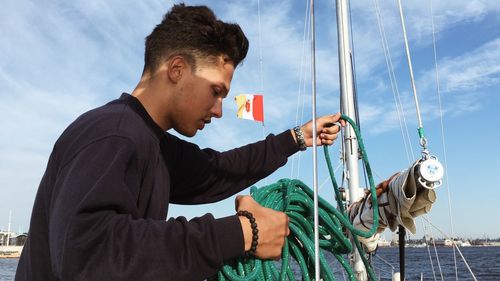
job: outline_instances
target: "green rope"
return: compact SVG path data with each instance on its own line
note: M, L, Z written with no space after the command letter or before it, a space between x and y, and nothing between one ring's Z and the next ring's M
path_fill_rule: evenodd
M293 179L282 179L275 183L261 188L251 187L251 196L262 206L285 212L290 219L289 224L290 234L286 239L281 258L281 265L277 268L277 262L270 260L248 259L240 258L226 263L216 276L208 280L230 281L271 280L296 280L292 270L291 257L297 262L302 275L300 280L309 281L314 275L315 256L314 252L313 199L313 192L309 187L299 180ZM318 197L319 230L320 260L321 278L325 281L335 280L334 274L325 257L324 252L330 252L342 266L350 280L356 281L354 271L344 256L354 250L349 235L353 239L368 273L370 280L376 280L373 270L357 237L371 237L376 231L378 227L378 207L374 181L368 159L359 130L352 119L342 114L341 118L349 123L354 130L358 140L359 146L369 180L374 222L372 228L368 231L359 230L354 228L345 210L337 183L335 179L327 146L324 146L324 152L333 187L334 187L337 204L337 209L322 198Z

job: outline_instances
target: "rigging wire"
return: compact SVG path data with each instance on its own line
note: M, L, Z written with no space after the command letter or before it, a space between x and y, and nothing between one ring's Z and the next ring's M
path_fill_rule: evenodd
M311 214L314 207L313 196L313 191L299 180L283 179L276 183L259 189L251 187L250 194L262 206L285 212L289 216L291 233L285 240L285 245L282 252L282 264L279 271L276 267L274 261L251 258L240 258L226 263L218 274L209 280L216 278L223 280L245 281L250 280L283 280L287 277L291 280L295 280L290 265L290 258L293 257L299 264L303 279L309 281L313 262L320 261L324 281L335 280L333 273L324 255L321 251L319 259L314 260L317 252L313 249L315 244L310 238L315 234L311 222ZM343 202L339 195L339 188L335 179L327 146L323 147L328 169L336 196L337 207L332 206L325 200L319 197L321 221L321 248L333 254L344 269L351 281L355 281L356 277L353 269L345 258L345 254L351 253L355 246L360 253L362 261L367 270L370 280L375 281L374 271L365 256L365 252L357 236L367 238L373 236L379 227L378 204L375 187L367 153L360 133L354 121L345 115L340 117L351 125L359 142L359 147L369 175L370 189L370 198L373 214L373 225L369 230L365 231L355 228L343 207ZM322 280L318 278L314 280Z
M260 53L260 57L261 81L261 88L263 91L262 63L262 51L263 50L259 49ZM260 9L260 1L258 2L259 10L259 33L260 31L261 26ZM442 121L441 102L440 95L439 97L441 117L441 124L442 132L444 131L443 128ZM420 115L418 107L418 99L417 102L417 109L419 120L419 127L422 127L421 122ZM391 84L393 87L393 95L394 93L394 86L397 90L397 85L398 84L393 84L393 80L391 78ZM435 57L436 67L436 80L440 80L438 79L437 66L437 60ZM414 89L414 93L416 94L416 90L414 84L413 74L411 74L412 78L412 81ZM296 119L296 123L297 123L299 107L299 103L298 101ZM433 24L433 31L434 47L435 49L434 27L434 22ZM388 63L387 56L387 55L384 48L384 55L386 55L386 63ZM303 32L309 34L309 29L303 28L306 30ZM261 44L260 32L259 35L259 44ZM300 89L299 90L299 95L298 99L299 101L301 96L300 93ZM315 76L315 71L316 70L312 69L313 73L313 76ZM403 111L403 108L400 100L401 111ZM410 65L410 69L411 67L411 62L410 58L408 57ZM444 133L443 136L443 147L445 147L444 144ZM312 16L312 21L314 24L314 16ZM305 26L307 26L307 22L310 22L307 20L305 22ZM312 46L314 46L314 38L312 41ZM434 48L434 54L436 58L436 52ZM302 105L302 117L304 108ZM405 147L406 149L406 141L404 138ZM439 83L438 85L438 96L439 94ZM314 3L311 3L311 7L313 7ZM384 40L386 40L385 35L385 31L384 34ZM359 118L356 119L360 119L358 114L355 115ZM377 12L377 18L378 20L379 15ZM407 53L409 57L409 55L408 49L407 48ZM399 114L399 108L398 111L398 117L400 117ZM404 111L402 115L403 117L404 120ZM303 45L305 45L305 41L304 39ZM390 62L391 66L392 64L392 59ZM304 99L304 95L302 95L302 99ZM401 117L400 119L400 127L401 125ZM292 175L293 173L293 165L292 167ZM381 26L379 21L379 28ZM314 33L314 27L312 27L313 31ZM405 40L407 40L406 37L406 33L405 36ZM389 54L389 61L390 59L390 52ZM398 98L399 96L399 91L397 91L398 93ZM313 97L313 101L315 99L314 95ZM313 114L315 110L313 107ZM359 120L357 120L358 125L359 124ZM405 126L406 126L406 121L404 122ZM407 151L407 158L408 156L408 149ZM451 205L450 207L450 214L451 212ZM393 72L393 68L390 70ZM432 10L432 5L431 7L431 12ZM395 79L394 78L394 83L395 83ZM356 101L357 103L357 99L356 97ZM314 84L313 89L315 86ZM400 8L401 10L401 5ZM305 82L304 85L305 87ZM445 162L446 164L446 159ZM449 188L448 191L449 193ZM456 265L456 260L455 263ZM307 19L307 15L306 18Z
M353 99L356 119L355 120L358 127L361 130L360 118L359 113L359 108L357 86L357 79L355 67L355 62L354 39L352 35L353 34L352 27L352 21L351 6L347 5L348 9L349 23L348 28L349 26L349 33L351 34L350 39L351 48L350 57L351 61L353 82L352 81L353 87Z
M356 120L355 121L360 131L361 129L360 117L359 110L359 103L357 87L357 83L355 55L355 49L353 31L352 16L351 7L352 6L348 5L349 26L349 32L352 36L349 36L350 40L351 48L350 56L352 69L352 73L353 81L352 80L353 88L353 98L355 113ZM362 165L363 170L364 182L366 187L365 190L369 186L367 172L364 165Z
M348 0L337 0L336 4L337 26L339 65L340 86L341 92L340 98L341 106L341 112L351 118L357 120L355 104L354 98L353 67L351 42L349 37L352 31L349 25L349 8ZM360 199L365 194L359 183L360 179L359 173L361 169L358 167L361 154L358 146L360 141L354 136L352 126L347 126L344 130L343 138L344 146L343 157L346 162L347 172L343 175L347 177L349 197L347 203L348 205ZM359 251L355 250L350 255L351 263L355 269L357 279L366 280L366 257ZM358 244L354 238L356 244Z
M262 48L262 39L261 32L262 34L261 25L261 17L260 0L257 1L258 11L258 28L259 26L258 33L259 51L259 55L260 75L260 89L263 93L264 91L264 86L263 71L263 67Z
M319 189L320 191L329 180L330 178L331 177L327 176L324 181L323 181L319 187ZM340 162L338 163L336 168L333 171L334 173L337 172L337 171L342 165L343 164L342 161L338 161Z
M419 120L419 134L421 138L421 144L423 147L425 152L426 148L425 146L427 142L423 136L423 132L419 106L413 74L411 59L409 51L408 42L401 3L400 0L398 1L405 42L405 48L410 71L411 80L417 109L417 116ZM393 95L395 92L395 88L397 91L397 85L395 81L392 65L392 62L384 30L380 15L380 9L377 0L374 0L378 24L379 24L379 31L381 35L384 50L384 54L386 58L386 63L389 69L389 73L391 84L393 88ZM442 112L441 101L439 93L439 84L435 37L435 32L432 8L432 0L431 1L431 13L433 37L434 57L436 72L436 79L438 87L438 94L440 109L441 125L443 140L443 146L445 149L444 138L444 128L442 120ZM442 272L436 250L436 255L442 279ZM455 265L455 270L457 278L458 278L456 263L456 258L454 253ZM399 118L400 111L399 106L396 106L398 111L398 116ZM403 113L403 108L400 101L401 111ZM404 139L405 147L406 149L406 139ZM450 209L450 220L451 218L451 207ZM435 279L434 266L433 268L434 277ZM432 259L431 260L431 266L433 266ZM398 99L400 94L398 90ZM430 250L428 249L430 259ZM401 118L400 121L400 128L401 124ZM395 105L398 105L397 101ZM448 190L448 195L449 193L449 187ZM406 127L406 120L405 125Z
M445 170L447 170L446 147L444 136L443 114L441 98L439 86L439 76L437 60L434 20L432 6L432 0L431 1L431 9L432 31L433 38L434 58L436 74L437 95L438 95L440 117L442 141L445 160ZM403 31L405 39L405 45L412 83L412 87L414 91L415 98L417 109L417 116L419 119L419 129L422 127L419 107L416 92L416 90L411 62L408 45L408 41L404 24L404 18L400 1L398 0L400 11L401 20L403 27ZM385 34L380 18L380 9L377 0L374 0L377 14L377 19L379 23L379 30L383 39L384 55L386 55L386 64L392 64L388 50ZM447 188L450 218L452 230L452 235L454 238L453 224L453 220L451 208L451 200L448 176L446 173ZM454 255L455 271L456 277L458 281L458 271L457 267L455 249L453 248ZM394 75L391 66L390 78L391 76L391 84L397 88L397 84L395 84L395 79L393 80ZM398 114L399 114L399 107L403 111L403 108L400 101L399 104L402 106L398 107ZM423 137L423 131L418 134ZM441 278L442 276L442 271L440 266ZM426 141L424 137L424 145ZM440 267L439 260L438 260L438 264ZM398 94L398 99L399 98L399 91ZM406 146L406 140L405 142L405 148ZM437 257L437 250L436 255Z
M260 88L261 94L264 94L264 87L263 68L263 64L262 47L262 43L261 36L262 32L261 23L261 17L260 0L257 1L258 19L258 35L259 55L259 65L260 69L259 73L260 79ZM265 129L264 122L262 122L262 139L265 139L266 135L266 131ZM266 177L263 182L267 185L268 183L268 178Z
M392 91L401 132L406 154L408 163L409 164L413 163L415 158L406 120L399 90L396 79L396 76L394 72L394 68L385 30L382 20L380 12L379 0L373 0L377 21L382 42L386 64Z
M317 181L318 177L317 168L317 145L316 140L317 136L316 111L316 72L315 49L315 18L314 11L315 13L314 0L311 0L310 4L311 34L311 72L312 108L312 137L313 173L313 200L314 206L313 210L314 216L314 232L315 274L315 280L320 280L320 255L319 236L319 232L318 193L318 185Z
M421 221L424 232L425 242L427 250L430 263L433 275L434 281L436 281L436 276L433 259L432 260L432 255L430 251L430 247L427 241L426 237L428 237L428 234L426 226L423 220ZM429 236L430 238L430 235Z
M373 266L373 268L379 271L379 281L380 279L380 272L386 273L388 274L392 274L390 275L392 278L393 271L390 271L377 266Z
M443 150L444 164L445 171L449 171L447 163L447 152L445 138L443 117L442 102L440 91L439 72L438 64L437 59L437 51L435 33L435 28L433 6L433 2L434 1L430 0L430 7L431 19L432 31L433 49L435 68L436 88L436 92L438 99L439 110L440 122L441 138ZM447 172L445 175L446 186L448 201L449 213L451 229L451 233L452 237L455 237L453 224L452 207L450 189L448 174ZM456 280L458 280L458 270L455 249L453 249L453 255L454 259L455 271Z
M305 91L305 82L307 73L304 71L307 60L306 43L310 33L309 16L309 3L306 3L306 11L304 17L303 40L302 38L301 60L299 70L299 82L297 102L296 111L295 126L300 125L303 120L304 113ZM300 163L301 153L292 155L291 172L291 178L298 178L300 170ZM299 116L299 111L300 113L300 119Z
M411 57L409 49L409 45L407 36L402 4L401 5L401 0L398 0L399 11L403 33L406 54L410 76L413 93L415 102L417 116L418 122L418 131L420 139L420 145L423 147L422 156L426 158L428 157L427 145L427 141L424 135L422 120L421 115L418 98L414 77L412 64Z
M378 255L375 255L373 256L379 259L387 265L391 267L393 273L395 270L395 266L394 266L386 260Z
M439 232L447 239L450 239L452 242L452 247L456 249L460 255L463 261L470 273L472 277L475 281L477 281L477 280L467 261L463 255L459 248L455 242L452 237L450 237L443 232L445 231L443 231L431 222L428 216L422 216L423 220L424 219L433 227Z
M435 257L436 255L436 258L439 270L441 278L442 281L444 281L444 278L442 269L439 257L437 250L437 249L434 238L433 237L431 226L428 222L428 228L430 235L431 238L432 236L432 241Z

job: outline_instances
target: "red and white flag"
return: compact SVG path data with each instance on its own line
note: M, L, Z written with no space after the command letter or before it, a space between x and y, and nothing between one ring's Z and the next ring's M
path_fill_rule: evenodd
M235 97L238 108L237 115L239 118L252 120L262 122L264 122L263 105L263 95L241 94Z

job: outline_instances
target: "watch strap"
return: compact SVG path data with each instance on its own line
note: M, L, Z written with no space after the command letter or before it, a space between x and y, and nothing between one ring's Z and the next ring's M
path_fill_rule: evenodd
M297 144L299 146L299 150L303 151L306 150L307 147L306 146L304 136L302 131L300 127L298 126L297 126L293 128L294 133L295 133Z

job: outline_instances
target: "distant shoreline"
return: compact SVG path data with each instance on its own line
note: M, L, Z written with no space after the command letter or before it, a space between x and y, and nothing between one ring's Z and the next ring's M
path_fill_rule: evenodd
M19 258L21 254L23 247L24 246L0 246L0 259Z

